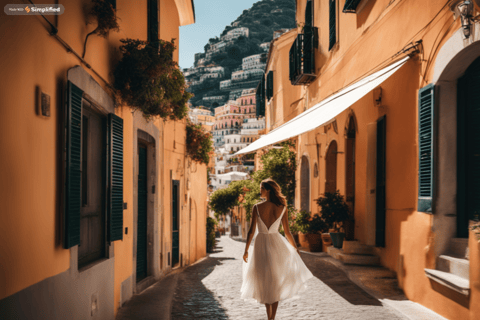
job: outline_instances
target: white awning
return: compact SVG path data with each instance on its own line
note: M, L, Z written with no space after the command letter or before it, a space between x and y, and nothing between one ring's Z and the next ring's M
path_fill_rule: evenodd
M383 69L347 87L325 99L306 111L263 136L245 148L234 154L236 155L245 154L276 143L287 140L291 138L315 129L333 119L339 114L348 108L395 73L398 69L406 63L409 58L408 56Z

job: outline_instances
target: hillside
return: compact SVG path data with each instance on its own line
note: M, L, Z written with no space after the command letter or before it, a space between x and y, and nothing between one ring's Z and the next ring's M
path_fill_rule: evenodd
M295 28L295 0L262 0L255 3L250 9L244 10L240 16L224 29L220 35L210 39L204 48L204 52L195 54L195 65L191 68L183 70L189 86L188 90L196 96L189 101L194 106L204 105L212 109L230 99L234 99L238 96L242 89L255 88L262 76L269 43L273 38L274 31ZM261 54L258 65L248 67L249 71L237 76L237 74L242 73L242 65L243 58L251 56ZM220 82L230 79L231 83L220 88ZM235 79L231 78L234 72ZM248 68L243 64L243 69Z

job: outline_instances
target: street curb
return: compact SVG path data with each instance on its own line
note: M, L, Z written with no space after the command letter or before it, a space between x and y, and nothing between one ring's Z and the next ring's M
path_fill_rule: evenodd
M383 304L388 306L399 315L409 320L448 320L430 309L410 300L404 295L387 297L379 294L364 285L362 281L357 278L347 269L343 263L335 259L324 252L314 253L306 251L300 250L300 252L315 256L322 258L329 263L335 266L346 274L349 280L353 282L363 290L379 301Z

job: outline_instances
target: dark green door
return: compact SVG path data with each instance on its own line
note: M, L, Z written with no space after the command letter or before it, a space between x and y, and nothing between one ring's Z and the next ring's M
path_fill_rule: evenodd
M458 102L457 106L458 116L458 122L457 126L458 134L458 149L457 162L458 168L457 215L457 237L462 238L468 238L468 227L469 219L480 219L480 109L480 58L477 58L469 67L462 78L458 80Z
M138 155L139 153L139 163L138 186L138 208L137 231L137 255L136 278L137 282L143 280L147 275L147 149L143 146L139 146Z
M382 116L377 122L377 139L376 184L376 235L375 239L377 247L385 247L386 212L386 140L386 116Z
M175 266L179 261L179 213L178 215L179 207L179 186L180 182L177 180L173 180L172 183L172 266Z

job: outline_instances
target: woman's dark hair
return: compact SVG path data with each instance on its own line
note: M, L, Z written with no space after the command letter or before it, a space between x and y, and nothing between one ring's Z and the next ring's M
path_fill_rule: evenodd
M276 205L278 206L282 205L287 206L287 204L286 197L282 194L280 186L272 179L271 178L267 178L261 182L261 187L262 187L268 191L270 191L270 201Z

